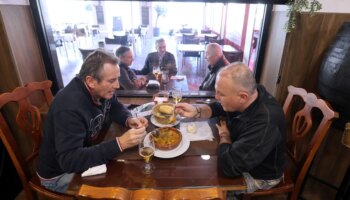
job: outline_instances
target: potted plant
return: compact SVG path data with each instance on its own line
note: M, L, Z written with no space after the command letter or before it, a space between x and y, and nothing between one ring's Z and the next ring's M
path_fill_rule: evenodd
M155 25L153 29L153 35L155 36L159 36L160 32L160 28L158 27L158 23L159 17L164 16L166 15L167 11L168 10L164 7L159 5L156 5L155 8L154 8L157 14L155 22Z
M289 0L288 7L288 12L287 14L288 20L285 25L284 30L285 28L286 32L290 32L295 29L296 26L297 16L299 14L303 11L308 11L310 15L315 14L313 13L322 9L322 4L317 0Z

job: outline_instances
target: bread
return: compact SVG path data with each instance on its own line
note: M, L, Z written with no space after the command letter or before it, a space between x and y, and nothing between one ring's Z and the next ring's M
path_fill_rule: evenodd
M160 113L169 115L173 114L174 110L174 108L172 106L168 105L160 105L159 107L159 111Z
M176 148L180 143L182 139L182 135L180 131L178 129L170 127L165 127L167 128L160 128L158 129L159 135L155 136L156 135L152 135L155 145L156 148L162 150L171 150Z

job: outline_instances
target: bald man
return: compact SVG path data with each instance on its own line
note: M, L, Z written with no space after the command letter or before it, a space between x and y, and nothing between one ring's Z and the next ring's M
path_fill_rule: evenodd
M215 86L216 76L220 69L225 66L229 64L229 63L224 56L223 53L222 49L220 45L216 43L209 43L206 48L205 57L209 65L208 67L209 71L201 85L200 84L199 90L215 91Z
M246 192L251 193L258 189L266 190L278 184L283 177L283 170L285 165L286 127L284 114L281 105L277 102L273 96L269 94L263 86L256 83L253 73L249 69L244 63L237 62L224 67L218 74L215 86L215 97L218 102L214 102L208 105L193 105L185 103L180 103L176 105L176 112L185 117L196 118L202 118L223 117L226 119L217 123L218 132L220 136L219 145L217 151L219 169L225 175L229 177L243 176L246 182L247 188Z

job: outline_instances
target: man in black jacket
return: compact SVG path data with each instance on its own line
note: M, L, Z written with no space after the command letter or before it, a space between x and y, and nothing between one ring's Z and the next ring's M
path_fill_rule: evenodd
M49 109L44 126L44 132L40 148L37 172L43 186L51 190L64 193L74 173L80 173L92 167L103 164L120 154L123 150L137 145L139 140L145 135L145 128L149 122L144 118L136 118L132 117L130 112L117 100L115 92L119 87L119 81L120 71L117 64L118 60L115 56L108 53L102 50L96 50L85 59L80 71L78 75L63 89L57 93ZM111 122L116 122L131 129L122 135L111 140L96 144L99 137L100 132L108 128Z
M205 57L209 65L208 66L209 72L208 72L198 90L214 91L215 89L215 85L216 77L220 69L229 64L229 63L223 54L223 52L221 46L216 43L211 43L207 45L205 53Z
M258 189L268 189L279 183L283 176L283 171L285 163L286 128L284 114L280 105L265 89L262 85L256 84L253 74L245 64L241 63L233 63L221 70L218 75L215 86L216 94L215 96L218 101L210 104L196 107L190 104L180 103L176 106L176 112L183 116L188 117L206 118L222 116L227 119L219 122L217 126L220 137L220 143L218 149L218 165L221 172L225 175L229 177L243 176L247 184L247 192L250 193Z
M175 75L177 74L177 70L175 58L173 54L167 51L166 50L166 44L164 39L162 38L161 38L157 40L156 39L155 44L157 52L153 52L148 54L144 65L143 69L139 70L133 70L135 71L137 75L145 75L152 74L153 72L153 67L155 66L159 66L160 71L168 71L169 76L170 75Z

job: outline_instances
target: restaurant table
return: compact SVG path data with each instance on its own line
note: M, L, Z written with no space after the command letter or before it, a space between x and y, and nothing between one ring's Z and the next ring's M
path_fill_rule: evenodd
M191 141L189 149L185 153L174 158L161 158L153 157L152 162L155 167L153 173L147 175L142 173L142 168L144 161L138 153L138 147L134 147L126 150L120 155L111 161L107 163L107 172L99 175L85 177L81 177L81 174L76 174L70 184L67 193L75 195L82 184L100 187L121 187L131 189L153 188L162 190L178 188L182 189L189 188L197 188L218 187L224 190L231 190L240 191L246 189L243 177L231 178L227 178L218 171L216 151L218 143L218 135L215 126L215 119L211 119L209 123L215 137L212 141L208 140L198 141ZM114 123L110 128L107 133L106 139L112 139L128 130ZM147 130L150 131L156 128L151 123Z

